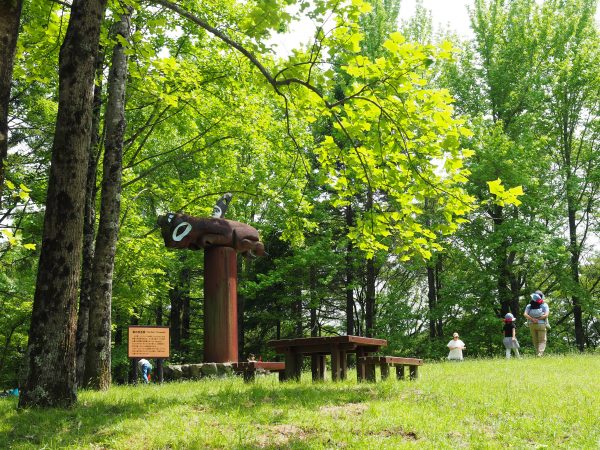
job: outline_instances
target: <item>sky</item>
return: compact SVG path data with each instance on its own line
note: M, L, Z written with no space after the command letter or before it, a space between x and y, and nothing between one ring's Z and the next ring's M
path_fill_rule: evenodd
M470 36L468 13L466 7L473 0L422 0L422 3L425 8L431 10L432 14L433 24L436 29L447 26L451 29L457 32L458 36ZM296 24L292 25L290 32L283 35L279 35L271 40L271 41L277 45L277 52L281 57L289 54L293 48L297 47L301 43L305 43L313 34L315 27L309 20L302 20ZM401 0L400 20L405 20L413 16L415 9L416 0Z
M467 6L472 4L474 0L421 0L423 7L431 11L434 29L447 28L456 32L458 36L467 38L472 36L467 8ZM292 49L296 47L301 43L305 43L313 34L315 27L310 21L304 20L292 26L292 30L284 35L279 35L271 41L277 44L277 53L283 56L288 55ZM413 16L415 9L416 0L401 0L400 15L400 20L405 20ZM600 25L600 7L596 15L596 20Z

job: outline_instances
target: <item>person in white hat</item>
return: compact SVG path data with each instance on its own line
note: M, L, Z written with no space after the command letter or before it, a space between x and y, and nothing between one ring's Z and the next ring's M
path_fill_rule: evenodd
M463 341L459 339L459 334L455 332L453 335L453 339L449 342L447 346L450 350L448 356L448 360L459 361L463 361L463 349L465 349L465 345Z
M506 353L506 359L511 358L512 352L514 349L515 357L520 358L519 350L520 346L516 337L516 327L515 323L516 319L510 312L505 315L503 330L504 336L503 343L505 347Z

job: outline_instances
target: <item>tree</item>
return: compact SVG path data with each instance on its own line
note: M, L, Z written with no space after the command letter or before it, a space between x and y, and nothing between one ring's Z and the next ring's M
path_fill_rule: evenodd
M2 205L2 199L5 176L5 168L8 151L8 112L11 89L11 84L15 51L18 35L18 31L22 6L22 0L2 0L0 3L0 208Z
M600 201L600 183L597 178L600 171L600 153L597 142L600 136L597 124L600 104L598 77L594 69L600 61L600 44L594 17L597 2L593 0L575 0L566 2L550 0L544 4L541 21L548 24L546 72L547 91L546 103L547 111L546 120L549 139L548 149L558 170L557 174L561 184L559 196L564 201L568 234L570 285L566 290L570 295L573 309L574 331L577 346L580 351L584 350L586 341L583 317L582 299L588 295L580 281L582 254L591 228L596 221L596 210Z
M122 40L127 42L130 34L130 12L124 11L119 21L115 23L114 33L116 41L113 51L111 69L108 80L108 98L105 116L106 132L104 151L100 219L94 254L93 271L90 294L89 330L87 345L84 384L98 389L108 389L111 382L111 312L114 263L118 238L122 171L122 151L126 125L125 118L125 94L127 75L127 57Z
M75 356L76 302L80 274L83 220L83 207L92 115L93 86L101 23L104 15L105 0L80 0L73 3L66 37L61 47L59 75L59 109L52 152L52 159L44 220L44 228L27 352L27 373L19 403L20 407L37 406L69 406L76 402Z

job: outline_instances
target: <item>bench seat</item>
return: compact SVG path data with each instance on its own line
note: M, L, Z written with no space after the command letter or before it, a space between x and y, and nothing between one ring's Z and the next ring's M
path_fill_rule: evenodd
M423 359L390 356L364 356L359 358L358 359L358 363L365 366L366 377L368 381L375 381L375 367L377 364L380 368L382 381L389 377L389 367L395 367L397 379L405 379L405 366L409 366L410 379L413 380L418 378L418 367L423 365Z
M279 380L282 381L285 379L285 362L252 361L246 362L234 362L232 365L234 372L243 374L244 381L253 381L257 372L277 372L279 376Z

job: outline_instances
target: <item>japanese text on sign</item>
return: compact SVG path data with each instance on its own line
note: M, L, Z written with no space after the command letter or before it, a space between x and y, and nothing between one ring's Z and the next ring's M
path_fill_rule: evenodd
M169 358L169 327L154 327L130 326L128 332L128 358Z

